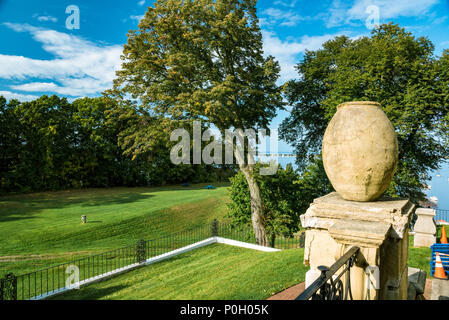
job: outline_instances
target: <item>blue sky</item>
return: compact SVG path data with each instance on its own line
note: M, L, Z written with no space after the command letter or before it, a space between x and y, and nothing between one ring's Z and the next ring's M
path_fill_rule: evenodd
M25 101L33 99L43 94L55 94L73 99L85 96L93 97L110 87L116 70L120 67L120 55L128 31L137 28L138 21L153 1L143 0L111 1L101 0L44 0L36 1L0 0L0 95ZM444 47L449 49L449 0L359 0L347 1L333 0L323 1L283 0L269 1L258 1L258 13L263 34L265 54L272 54L280 62L282 70L280 82L297 77L294 67L306 49L317 50L324 41L342 34L355 38L361 36L368 35L378 9L379 23L394 21L418 36L427 36L436 46L435 54L440 55ZM65 12L68 5L77 5L80 13L79 29L66 29L66 19L71 15ZM289 112L283 110L271 123L275 128ZM281 144L279 151L288 151L287 145Z

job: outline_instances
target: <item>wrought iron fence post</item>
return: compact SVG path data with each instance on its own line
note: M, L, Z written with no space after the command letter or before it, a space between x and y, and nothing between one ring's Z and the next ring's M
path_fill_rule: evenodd
M360 249L359 247L353 246L329 268L326 266L319 266L318 269L321 273L320 277L317 279L298 296L295 300L340 300L353 299L352 295L350 277L350 269L354 264ZM342 276L346 274L346 278L345 280L346 286L343 285ZM341 270L342 266L344 270Z
M218 236L218 225L219 223L217 219L214 219L211 224L211 236L214 237Z
M320 300L325 300L329 293L329 286L327 283L323 283L325 284L319 289L319 294L314 298L316 299L317 298ZM320 278L323 280L327 279L326 278L326 274L329 270L330 269L326 266L321 265L316 268L321 272Z
M0 301L3 300L17 300L17 277L12 273L8 273L4 278L0 280Z
M141 263L145 262L146 258L146 241L144 240L139 240L136 244L136 261L137 263Z

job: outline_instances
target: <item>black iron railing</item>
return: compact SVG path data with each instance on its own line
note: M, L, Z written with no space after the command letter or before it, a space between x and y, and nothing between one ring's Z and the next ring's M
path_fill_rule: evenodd
M358 253L359 253L360 248L355 246L350 249L329 268L325 266L319 266L318 268L321 272L320 277L316 280L301 294L295 300L344 300L353 299L352 295L350 279L350 270L354 263ZM343 283L342 275L345 275L345 283Z
M443 221L449 222L449 210L443 209L436 209L436 214L434 220L436 221L441 220L445 220Z
M256 244L253 230L249 227L238 227L215 220L211 223L150 240L140 240L135 244L125 247L86 257L36 271L16 276L10 273L0 280L0 300L18 300L39 299L58 292L67 287L67 281L73 270L77 270L78 277L76 282L82 283L87 280L97 277L103 277L143 265L146 260L215 236ZM304 238L299 235L292 236L278 235L272 237L270 234L270 238L275 240L270 244L277 249L299 248L304 246Z
M41 298L49 294L54 294L67 287L67 279L72 273L74 269L77 270L77 282L83 283L83 281L97 277L101 277L134 268L142 264L148 259L192 244L206 239L210 237L210 225L204 225L198 227L149 240L140 240L132 245L98 254L89 256L58 265L32 272L16 276L17 288L17 299L24 300Z

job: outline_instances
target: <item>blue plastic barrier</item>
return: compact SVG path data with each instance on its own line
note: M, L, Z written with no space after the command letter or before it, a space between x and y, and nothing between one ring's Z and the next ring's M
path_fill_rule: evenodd
M434 274L435 266L436 253L437 251L440 255L441 261L442 261L443 267L447 274L449 274L449 244L444 244L436 243L431 246L431 259L430 263L431 267L431 276L435 275ZM447 254L445 255L441 255L442 254Z

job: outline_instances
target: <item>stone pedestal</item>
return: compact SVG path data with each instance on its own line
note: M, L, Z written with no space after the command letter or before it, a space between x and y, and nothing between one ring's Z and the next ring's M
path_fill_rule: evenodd
M361 249L354 266L351 270L351 288L354 299L369 299L373 300L382 299L407 299L407 279L408 233L409 225L414 206L409 200L382 198L374 202L357 202L344 200L337 193L333 192L323 197L315 199L305 214L301 216L302 226L306 228L306 238L304 256L304 263L312 267L306 276L306 287L310 285L320 274L317 267L321 265L330 266L353 246L357 246ZM376 277L370 274L369 270L378 270L380 277Z
M433 209L421 208L416 209L416 214L418 217L414 225L414 229L415 233L414 238L414 247L429 247L436 243L436 226L434 218L436 211Z

